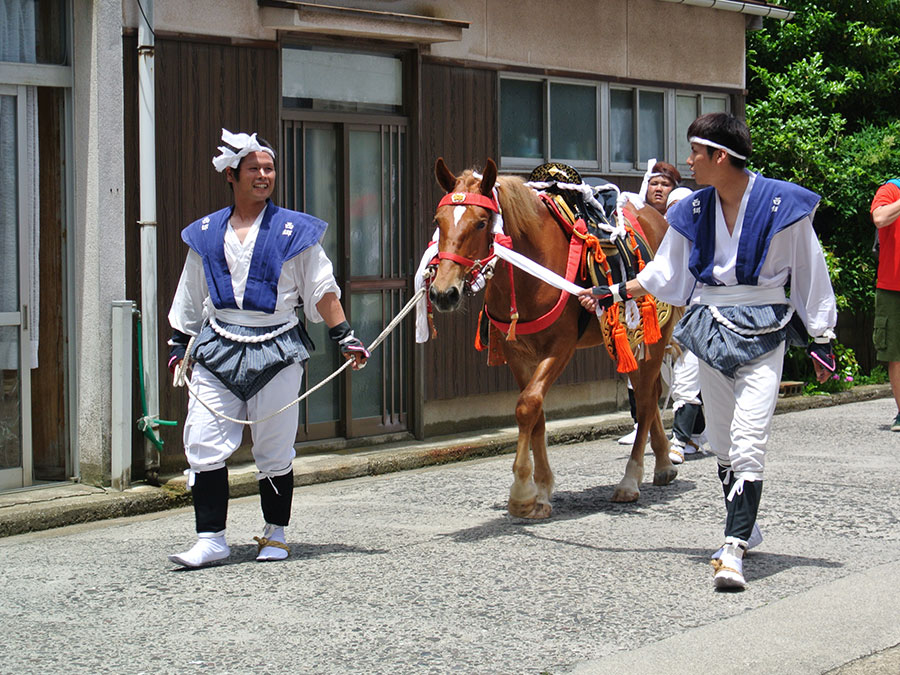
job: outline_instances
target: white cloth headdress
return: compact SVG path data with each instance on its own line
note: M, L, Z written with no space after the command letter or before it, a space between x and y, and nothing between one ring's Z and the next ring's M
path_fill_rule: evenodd
M275 154L270 148L263 146L258 142L256 133L250 134L242 133L234 134L223 128L221 140L229 146L218 146L221 154L213 158L212 162L216 170L221 173L227 168L236 168L243 157L252 152L265 152L275 158Z

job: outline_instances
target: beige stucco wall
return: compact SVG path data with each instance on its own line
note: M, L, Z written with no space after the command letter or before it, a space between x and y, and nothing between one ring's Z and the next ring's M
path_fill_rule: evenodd
M548 3L544 0L443 0L439 2L415 0L311 0L313 4L334 5L471 22L459 41L434 43L429 49L433 55L457 59L567 71L649 81L712 85L739 88L744 87L744 54L745 16L734 12L686 6L653 0L574 0L564 3ZM244 0L155 0L153 23L158 31L214 35L241 39L276 40L277 32L261 24L262 11L255 3ZM136 3L126 2L122 4L124 26L137 27L138 17Z

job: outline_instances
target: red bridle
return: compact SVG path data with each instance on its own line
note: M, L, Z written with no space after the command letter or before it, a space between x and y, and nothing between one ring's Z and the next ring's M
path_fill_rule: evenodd
M445 206L479 206L495 213L500 213L499 205L495 199L479 193L463 192L453 192L445 195L438 204L438 208ZM466 276L474 270L476 274L494 257L493 253L480 260L472 260L454 253L441 251L436 255L437 260L448 259L466 268Z

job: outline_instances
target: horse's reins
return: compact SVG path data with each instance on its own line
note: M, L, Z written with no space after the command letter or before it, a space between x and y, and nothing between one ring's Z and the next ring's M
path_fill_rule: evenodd
M336 377L354 362L354 358L349 359L331 374L297 398L276 411L263 418L255 420L243 420L234 418L215 410L203 400L191 386L186 376L186 372L196 336L192 336L188 344L185 356L175 369L174 386L185 386L190 393L209 411L216 416L231 422L249 426L269 420L296 405ZM398 314L368 347L369 353L373 352L396 327L403 318L409 313L426 290L422 288L412 297Z

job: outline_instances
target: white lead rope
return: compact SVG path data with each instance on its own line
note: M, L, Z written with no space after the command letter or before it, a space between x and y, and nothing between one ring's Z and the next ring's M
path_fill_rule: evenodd
M199 402L209 411L216 416L231 422L249 426L266 421L284 412L300 402L332 380L352 364L354 359L349 359L330 375L298 397L278 410L263 418L256 420L243 420L234 418L215 410L203 400L191 386L185 375L187 364L193 345L195 337L192 337L188 345L185 356L176 368L174 384L178 386L184 385L193 396ZM424 288L421 288L369 346L368 350L371 354L396 327L399 323L413 308L421 296L426 292Z

